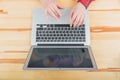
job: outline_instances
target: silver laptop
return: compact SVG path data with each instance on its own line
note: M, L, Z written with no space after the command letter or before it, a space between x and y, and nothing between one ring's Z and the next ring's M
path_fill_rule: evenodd
M86 11L86 18L84 24L75 28L74 27L70 27L69 17L70 9L61 9L62 17L58 20L53 19L55 18L49 17L48 21L45 17L43 9L35 9L34 12L33 16L32 35L31 48L30 50L24 66L24 69L27 70L96 70L97 68L93 55L92 51L90 47L90 37L89 20L88 11Z

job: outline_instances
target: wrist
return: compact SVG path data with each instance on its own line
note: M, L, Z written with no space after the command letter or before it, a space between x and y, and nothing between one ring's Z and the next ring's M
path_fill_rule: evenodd
M79 2L76 4L84 9L87 9L87 7L83 4L80 2Z

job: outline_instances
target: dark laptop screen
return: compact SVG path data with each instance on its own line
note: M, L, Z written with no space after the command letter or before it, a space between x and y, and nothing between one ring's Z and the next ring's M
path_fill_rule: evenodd
M88 48L34 48L32 54L30 58L30 61L28 63L28 68L93 68L93 66L89 53Z

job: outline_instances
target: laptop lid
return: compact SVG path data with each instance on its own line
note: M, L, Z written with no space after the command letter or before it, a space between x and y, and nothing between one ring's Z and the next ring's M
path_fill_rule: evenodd
M71 9L68 8L64 9L61 10L62 16L61 18L57 20L49 16L49 19L48 20L45 18L44 11L43 9L38 8L34 10L33 17L32 32L32 45L42 44L52 44L50 42L36 42L36 31L37 33L36 29L40 26L37 26L37 24L70 24L69 17L69 16ZM86 41L84 42L58 42L54 43L56 42L52 43L53 44L79 44L90 45L90 36L89 21L89 15L87 9L86 12L86 17L84 22L85 26L85 36L86 34L85 38L86 36Z
M84 70L93 70L97 69L94 58L92 54L91 50L89 46L33 46L30 51L30 53L27 58L24 68L24 69L31 70L77 70L75 69Z

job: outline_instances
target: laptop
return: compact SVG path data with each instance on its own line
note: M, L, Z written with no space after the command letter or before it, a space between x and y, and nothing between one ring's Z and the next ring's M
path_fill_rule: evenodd
M90 47L90 36L89 21L89 17L87 9L86 12L86 18L83 25L79 26L75 27L77 28L71 27L70 28L69 14L71 10L71 9L68 8L64 9L61 10L62 16L59 20L57 20L49 16L49 17L48 21L45 17L43 9L37 8L36 10L35 8L33 15L32 34L31 48L27 57L26 62L25 60L24 70L96 70L97 68L94 57L92 51Z

